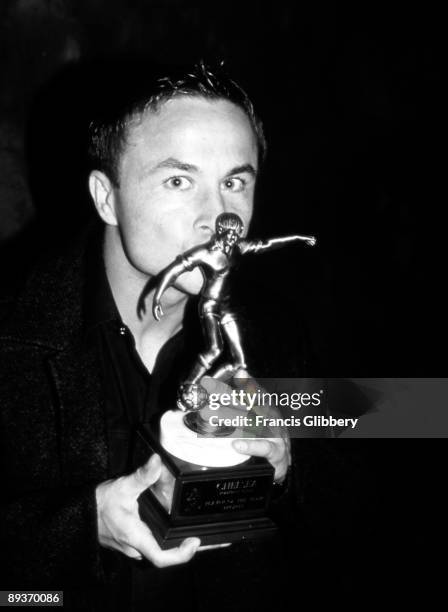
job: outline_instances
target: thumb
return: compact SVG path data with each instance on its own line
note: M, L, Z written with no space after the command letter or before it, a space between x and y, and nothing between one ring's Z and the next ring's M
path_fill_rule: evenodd
M235 374L233 379L235 384L236 388L244 390L247 393L254 393L261 388L254 378L250 375L248 371L240 367Z
M129 476L129 483L135 495L137 496L157 481L160 477L162 465L160 455L154 454L146 463L137 469L134 473Z

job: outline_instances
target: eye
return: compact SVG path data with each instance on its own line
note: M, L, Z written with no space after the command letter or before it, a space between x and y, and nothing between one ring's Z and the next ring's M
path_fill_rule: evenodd
M223 180L223 186L225 190L229 191L234 193L243 191L246 185L246 181L239 177L231 177Z
M169 189L183 191L189 189L192 185L191 179L183 176L173 176L164 181L164 185Z

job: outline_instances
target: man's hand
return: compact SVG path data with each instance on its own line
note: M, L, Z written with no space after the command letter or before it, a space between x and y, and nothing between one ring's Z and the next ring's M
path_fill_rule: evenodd
M148 526L140 519L137 499L144 490L158 481L163 471L159 455L154 455L147 463L130 475L101 483L96 490L99 541L102 546L119 551L130 558L139 560L145 558L160 568L187 562L193 557L200 544L199 538L188 538L178 547L167 550L161 550Z
M240 453L254 456L265 457L275 469L274 477L274 481L278 483L282 483L286 476L288 468L290 464L290 452L288 442L282 438L270 438L272 439L248 440L235 440L233 443L234 448Z
M264 457L268 460L275 469L274 478L275 482L280 483L285 479L289 465L291 464L290 441L286 431L280 428L270 428L273 430L275 437L255 439L235 439L232 444L237 451L243 454ZM251 376L244 370L240 369L236 373L233 379L235 386L248 392L255 392L261 388ZM228 393L232 389L229 385L221 380L205 377L201 380L201 384L206 388L209 393ZM274 407L269 407L263 410L264 416L279 417L279 411ZM227 416L226 411L245 410L244 406L239 405L228 409L221 409L221 413Z

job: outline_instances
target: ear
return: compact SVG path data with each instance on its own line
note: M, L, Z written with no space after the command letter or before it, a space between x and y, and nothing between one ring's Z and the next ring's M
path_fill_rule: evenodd
M103 172L95 170L89 174L89 190L96 209L100 217L106 224L116 226L118 225L115 208L115 189L110 180Z

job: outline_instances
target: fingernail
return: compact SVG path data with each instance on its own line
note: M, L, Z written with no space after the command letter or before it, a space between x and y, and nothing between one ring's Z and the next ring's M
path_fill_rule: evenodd
M234 446L238 452L239 451L243 452L247 451L248 447L247 443L243 441L236 441L235 443L234 441Z

